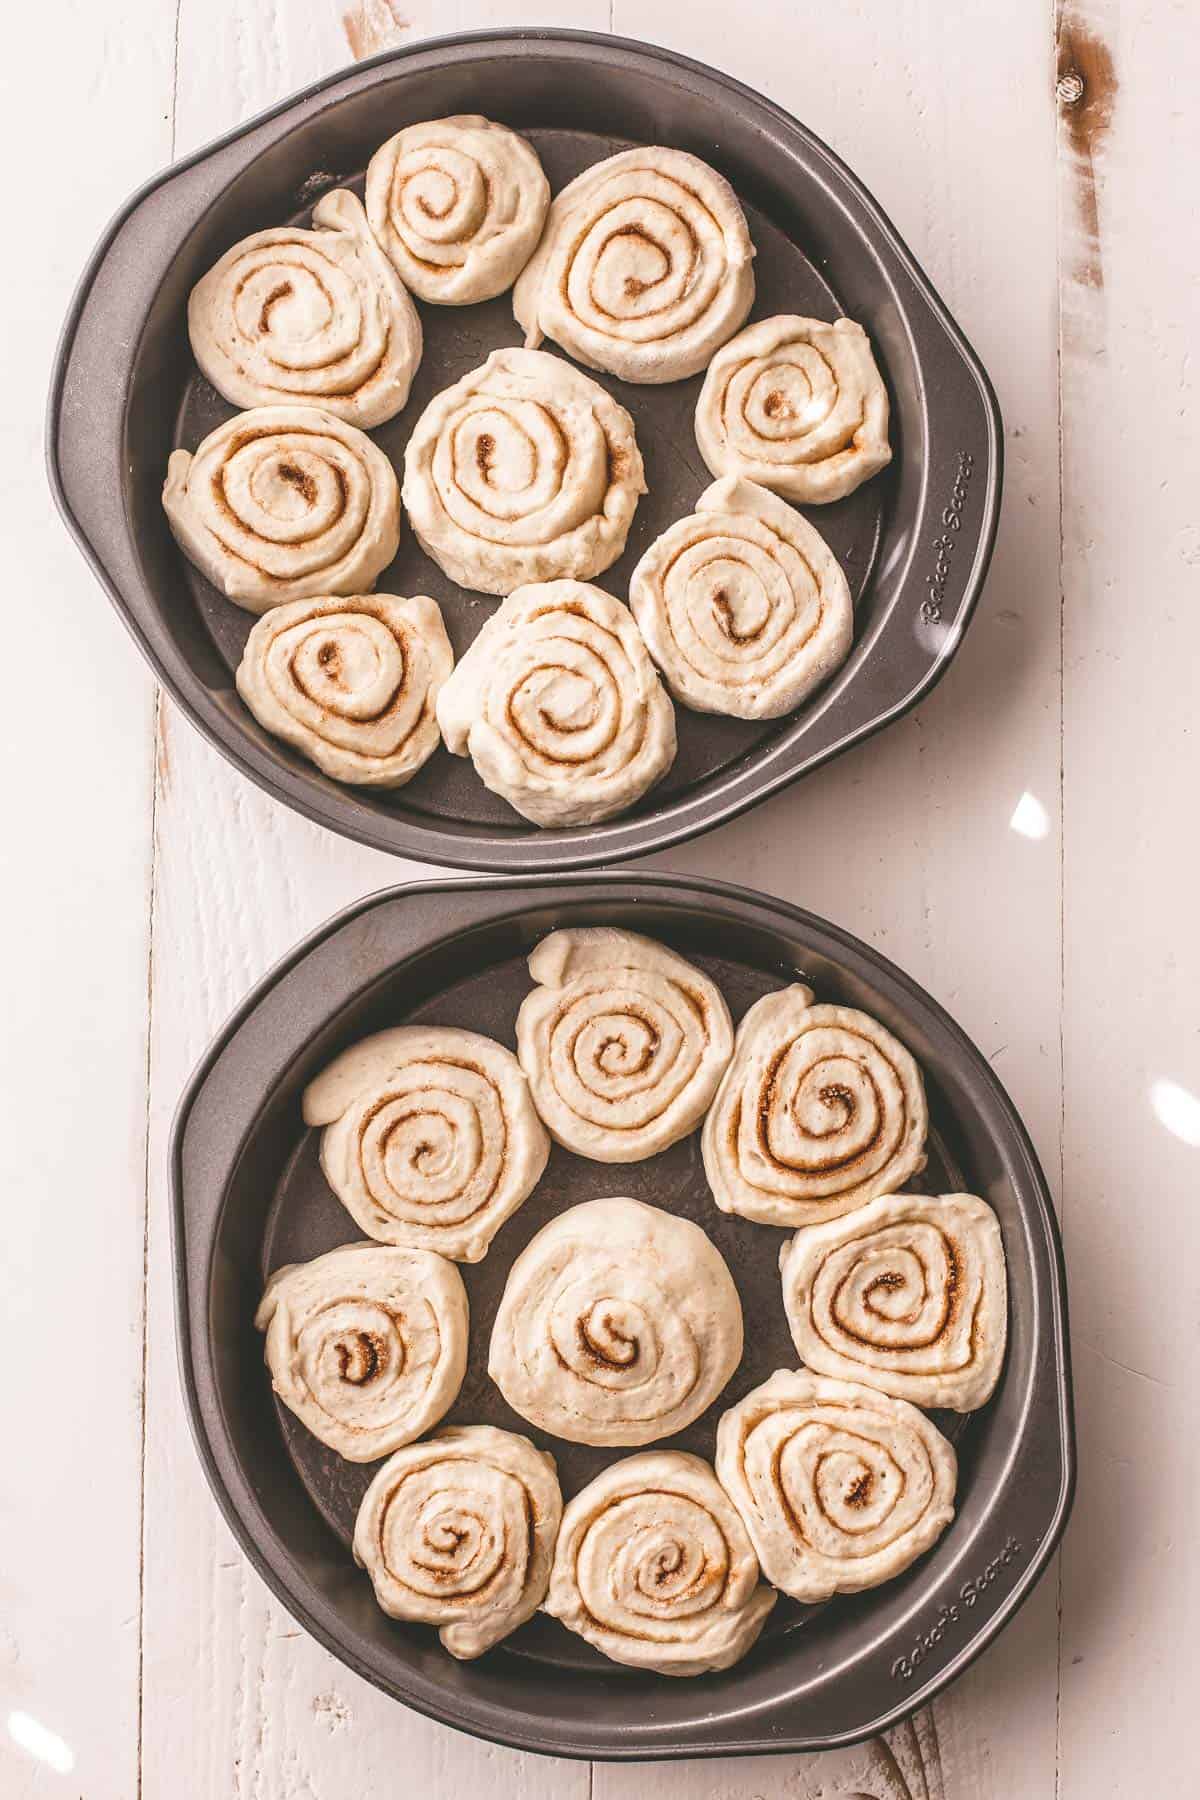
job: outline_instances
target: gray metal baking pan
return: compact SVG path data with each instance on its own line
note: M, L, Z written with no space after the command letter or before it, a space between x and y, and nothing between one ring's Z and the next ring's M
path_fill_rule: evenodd
M439 1720L494 1741L556 1755L625 1759L831 1748L881 1730L932 1698L990 1642L1032 1589L1066 1523L1075 1475L1062 1256L1047 1187L1024 1129L990 1066L953 1022L915 983L861 942L799 909L728 885L647 874L433 883L387 891L353 906L305 941L256 988L213 1044L181 1099L170 1151L180 1367L193 1433L216 1497L241 1545L286 1609L338 1657L390 1694ZM692 957L717 980L737 1017L764 991L803 975L822 997L867 1008L909 1044L927 1075L932 1123L927 1191L966 1188L986 1196L1000 1218L1009 1273L1011 1334L1001 1383L988 1406L972 1416L933 1415L958 1442L958 1516L934 1550L890 1585L812 1609L781 1598L755 1650L732 1670L682 1682L620 1668L543 1615L475 1663L454 1663L429 1629L385 1618L348 1548L356 1507L372 1472L328 1452L274 1400L252 1317L267 1274L361 1235L326 1186L299 1108L303 1084L343 1046L388 1023L433 1022L477 1028L512 1046L517 1005L530 986L524 956L552 927L603 922L648 931ZM669 1443L712 1458L718 1413L779 1366L795 1367L778 1284L779 1231L719 1214L706 1188L696 1135L644 1163L620 1168L588 1162L556 1147L539 1189L500 1231L483 1263L463 1269L471 1305L470 1369L449 1421L491 1423L528 1433L554 1454L568 1496L614 1455L530 1431L486 1376L486 1344L511 1261L548 1217L583 1199L623 1192L700 1221L728 1261L755 1327L736 1375L708 1413Z
M727 77L658 47L587 33L529 30L440 38L376 59L312 87L154 179L116 217L86 269L62 334L49 407L48 456L51 483L66 521L160 679L202 732L249 777L314 820L379 848L430 862L507 873L591 866L661 849L733 816L903 713L945 672L972 612L990 556L1000 500L1002 438L997 403L979 362L876 202L832 152L779 108ZM232 677L252 620L217 594L185 560L169 535L159 499L168 455L233 414L195 371L184 314L189 287L226 248L248 232L304 214L330 181L358 182L372 150L405 122L478 110L530 134L556 188L586 165L632 142L663 142L696 152L730 177L746 208L758 249L756 318L781 310L860 319L870 332L891 390L896 457L888 473L813 515L847 571L858 607L855 649L834 681L794 716L764 725L679 711L680 753L670 776L631 813L599 827L538 832L485 790L468 763L439 752L411 785L393 794L341 788L260 729L236 696ZM650 482L624 556L601 583L623 598L635 560L668 523L689 511L709 479L692 437L699 378L660 389L602 380L634 416ZM421 306L427 351L405 413L373 434L397 464L414 420L433 394L519 335L506 297L469 309ZM450 584L407 534L383 590L432 593L441 603L458 653L496 604Z

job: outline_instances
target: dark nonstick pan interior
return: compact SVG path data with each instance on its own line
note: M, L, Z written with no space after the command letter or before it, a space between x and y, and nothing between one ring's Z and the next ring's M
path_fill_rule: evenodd
M587 370L633 416L649 491L639 503L625 553L596 583L623 598L640 555L672 522L689 512L711 479L696 445L692 421L703 377L659 387L636 386ZM522 342L508 293L485 304L462 309L419 304L425 350L408 404L400 415L371 433L399 471L414 424L433 397L482 363L491 349ZM431 827L452 830L463 824L504 835L529 833L508 805L484 787L468 761L439 751L403 790L374 796L370 803L386 814L419 814ZM886 521L893 504L902 446L894 444L897 458L887 472L838 503L808 510L848 576L862 634L869 633L881 615L877 589L871 581ZM676 709L680 752L660 787L641 804L639 817L658 812L672 800L718 781L724 773L787 730L789 720L754 722L694 713L681 707ZM755 320L788 310L832 319L840 309L831 288L802 250L761 211L749 208L749 222L757 253ZM444 575L406 529L399 553L377 582L381 592L430 593L441 605L457 659L499 602L462 589ZM533 129L528 130L555 192L591 163L630 147L632 140L579 131ZM254 618L221 596L187 560L179 559L182 574L231 681ZM186 384L174 443L193 450L210 431L236 413L196 371ZM361 172L347 184L362 193ZM311 207L294 216L307 224Z
M317 935L254 993L199 1070L177 1119L173 1163L181 1351L193 1426L218 1498L254 1560L285 1603L338 1654L385 1689L444 1720L507 1742L569 1755L660 1756L829 1744L872 1731L923 1701L988 1640L1032 1584L1067 1516L1072 1460L1058 1247L1044 1184L1023 1131L986 1063L928 998L871 951L794 909L716 884L602 877L400 890L365 903ZM387 1023L433 1022L477 1028L512 1046L515 1011L530 985L523 957L545 931L563 923L617 923L653 933L695 959L717 980L737 1017L763 992L804 975L823 997L866 1007L910 1045L927 1075L933 1126L925 1191L964 1187L985 1195L1001 1218L1011 1286L1010 1346L1001 1386L987 1408L967 1419L937 1414L960 1453L959 1518L935 1550L892 1585L815 1609L780 1600L755 1651L734 1670L682 1683L613 1666L556 1623L540 1616L477 1664L454 1664L430 1630L385 1619L348 1550L355 1511L373 1469L343 1463L274 1402L252 1316L267 1273L361 1235L327 1189L298 1109L303 1083L343 1045ZM555 1455L565 1494L574 1493L618 1453L570 1445L534 1430L508 1408L485 1373L490 1327L511 1262L545 1220L582 1199L623 1192L699 1221L735 1273L749 1328L743 1363L712 1410L670 1443L711 1458L719 1412L778 1367L796 1366L779 1293L778 1252L785 1233L719 1214L707 1192L695 1136L638 1166L600 1166L556 1148L539 1189L501 1230L483 1263L463 1269L472 1308L469 1373L449 1422L492 1423L527 1433Z
M92 261L65 331L51 404L50 471L65 515L164 681L222 750L270 791L320 821L380 847L431 861L507 871L587 865L661 848L735 813L905 710L940 676L958 643L982 581L995 528L1000 482L999 416L985 374L875 204L828 151L778 109L731 81L663 50L589 35L531 31L436 41L336 77L181 165L134 199ZM261 730L238 700L231 679L252 620L217 594L184 559L167 531L159 497L169 449L194 444L232 411L195 372L184 318L189 288L222 252L246 233L306 214L317 194L336 180L358 185L372 149L407 121L480 110L529 134L556 189L586 165L634 142L664 142L699 153L731 178L747 211L757 249L755 319L782 310L858 317L870 331L892 395L894 464L845 501L810 511L846 569L857 604L856 647L832 684L787 720L756 724L678 711L680 752L667 780L626 817L588 829L538 832L485 790L469 765L440 750L412 784L395 794L340 788ZM708 481L691 426L700 379L653 389L600 378L634 416L651 492L640 503L625 555L599 582L623 598L637 557L670 522L690 511ZM421 306L426 352L406 411L373 434L396 462L424 404L498 346L520 341L507 295L463 309ZM466 648L496 603L451 584L407 534L381 589L431 593L442 604L457 653Z

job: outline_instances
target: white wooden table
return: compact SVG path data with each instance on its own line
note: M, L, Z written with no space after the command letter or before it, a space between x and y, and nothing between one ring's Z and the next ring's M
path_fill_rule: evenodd
M0 117L7 185L0 488L5 550L4 1113L0 1337L5 1367L0 1494L0 1792L9 1800L336 1800L430 1794L446 1800L804 1800L841 1794L1085 1800L1196 1793L1200 1308L1200 941L1197 894L1200 427L1194 347L1200 265L1193 192L1200 151L1200 33L1188 0L1084 0L1056 18L1051 0L839 0L669 0L551 0L514 15L498 0L361 0L344 21L338 0L59 0L8 19ZM755 84L830 141L872 186L994 375L1007 421L1007 488L999 545L983 604L950 677L917 713L802 786L668 858L670 867L738 878L816 909L880 946L945 1003L993 1060L1029 1124L1061 1204L1069 1264L1081 1460L1079 1500L1061 1559L1010 1630L959 1685L889 1744L826 1757L629 1768L552 1763L475 1743L393 1705L324 1654L267 1596L219 1521L188 1440L175 1371L163 1146L179 1085L220 1020L273 959L338 905L417 871L318 832L238 778L163 701L52 511L40 464L41 411L51 350L75 274L111 211L151 171L346 60L427 33L513 22L609 28L671 44Z

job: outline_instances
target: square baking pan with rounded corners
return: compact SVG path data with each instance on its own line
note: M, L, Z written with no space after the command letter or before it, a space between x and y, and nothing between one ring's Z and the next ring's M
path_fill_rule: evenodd
M980 363L879 207L841 161L784 111L728 77L660 48L585 32L495 31L430 40L343 72L316 85L165 172L138 193L113 222L85 271L62 334L50 400L47 462L62 514L157 674L196 725L247 776L312 819L371 845L423 861L506 873L584 867L661 849L731 817L906 711L947 668L982 586L999 514L1002 444L998 406ZM781 311L856 317L869 330L891 393L895 457L889 470L840 502L808 510L846 569L856 601L855 647L835 679L791 717L763 724L678 710L680 753L666 780L626 816L590 829L536 830L483 787L468 763L439 751L408 787L392 792L341 787L263 731L238 699L232 677L253 618L218 595L184 558L168 531L160 495L170 449L189 447L233 412L198 375L187 344L186 303L190 287L224 250L250 231L304 217L317 194L335 180L358 185L372 150L405 123L460 112L483 112L530 135L556 189L585 166L633 142L664 142L713 162L738 189L757 245L755 318ZM599 377L634 416L650 482L623 557L599 582L623 598L635 560L668 523L689 512L710 478L695 447L692 416L701 378L656 389ZM416 418L432 396L518 334L507 294L480 307L420 307L427 349L407 408L373 435L397 464ZM383 592L428 592L441 603L460 655L496 603L456 588L420 551L407 527L398 557L378 583Z
M282 1604L334 1654L380 1688L436 1719L498 1742L547 1753L596 1758L660 1758L832 1747L879 1731L929 1700L986 1646L1033 1588L1066 1524L1075 1474L1062 1255L1047 1188L1025 1130L990 1066L949 1017L910 979L866 945L800 909L724 884L658 875L606 875L422 884L386 891L353 906L307 939L262 981L222 1031L191 1080L177 1112L170 1149L178 1347L189 1419L212 1489L240 1544ZM475 1663L454 1662L431 1629L386 1618L349 1550L355 1513L372 1471L325 1450L273 1397L253 1316L268 1273L362 1236L327 1188L299 1108L303 1085L344 1046L385 1025L407 1022L470 1026L513 1046L516 1009L531 985L524 958L545 932L569 924L610 924L649 932L696 960L722 987L736 1019L759 994L803 976L821 997L867 1008L907 1043L925 1071L932 1121L923 1191L972 1190L987 1198L1001 1221L1010 1292L1009 1342L1001 1382L987 1406L971 1416L933 1415L955 1441L960 1465L957 1517L935 1548L893 1583L811 1608L781 1597L756 1648L732 1670L682 1682L618 1667L543 1614ZM723 1253L755 1322L739 1369L707 1414L667 1444L713 1457L716 1417L777 1366L796 1366L779 1292L780 1231L719 1213L707 1192L696 1134L640 1165L597 1165L557 1148L535 1193L501 1229L482 1263L462 1267L472 1309L468 1373L448 1423L488 1423L524 1432L553 1453L568 1497L613 1456L538 1432L510 1410L486 1375L486 1344L508 1268L536 1230L565 1206L605 1194L628 1194L700 1221Z

